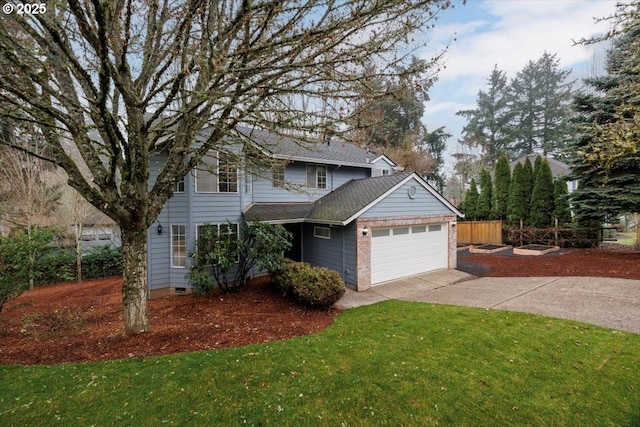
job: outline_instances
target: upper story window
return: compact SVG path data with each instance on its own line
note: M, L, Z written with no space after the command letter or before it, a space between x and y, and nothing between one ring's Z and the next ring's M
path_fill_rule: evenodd
M238 193L238 170L236 165L231 161L230 156L224 153L220 153L214 152L213 155L205 155L202 160L203 166L195 170L195 191L199 193Z
M310 188L327 189L327 169L326 165L307 165L307 187Z
M252 194L253 186L253 175L249 172L245 171L244 176L244 193L247 194Z
M382 175L385 176L390 175L390 170L386 169L383 169L382 171Z
M174 189L174 193L184 193L185 189L185 182L184 178L183 178L176 182Z
M284 187L285 179L285 166L276 165L278 166L273 166L272 170L273 174L272 177L272 181L273 187Z

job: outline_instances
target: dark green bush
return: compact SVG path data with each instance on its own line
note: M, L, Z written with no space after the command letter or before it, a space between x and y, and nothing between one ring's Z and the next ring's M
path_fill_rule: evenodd
M87 254L83 256L82 271L82 275L84 279L93 279L107 277L122 276L122 251L109 245L103 245L92 248Z
M37 259L35 267L37 274L36 284L40 285L64 282L69 282L77 280L76 261L76 256L75 249L57 249ZM83 255L82 270L82 277L86 280L108 277L118 276L122 275L122 254L120 250L108 245L92 247L87 254Z
M49 230L31 230L31 233L20 233L13 237L4 237L0 234L0 312L5 303L10 299L18 296L32 284L38 283L41 274L36 261L41 257L46 256L50 249L49 244L53 237L53 232Z
M244 222L240 230L240 236L233 232L227 231L235 228L233 224L227 222L227 227L206 224L202 228L196 244L198 250L190 255L193 261L186 277L197 293L205 293L217 287L226 292L235 292L245 285L252 271L272 271L280 268L283 257L282 253L291 247L292 236L284 227L257 221Z
M296 301L305 306L325 308L334 305L343 295L345 291L345 286L343 281L338 272L324 267L315 267L306 263L296 262L287 259L281 270L272 273L272 278L274 283L283 294L293 297Z
M76 277L76 259L75 252L64 249L56 250L39 258L36 263L36 268L40 273L36 284L47 284L73 281Z

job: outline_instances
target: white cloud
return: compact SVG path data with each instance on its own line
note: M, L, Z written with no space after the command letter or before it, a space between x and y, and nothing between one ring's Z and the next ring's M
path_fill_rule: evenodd
M595 25L592 18L606 16L615 9L615 1L547 1L543 0L529 1L497 1L485 0L479 4L488 19L452 22L440 27L436 26L436 31L451 35L453 29L457 29L457 39L451 46L446 67L440 75L441 81L479 75L487 78L495 64L511 76L523 68L529 60L537 60L544 52L557 53L563 68L570 68L573 64L590 59L594 48L574 45L574 41L607 30L607 23ZM463 8L451 9L452 13L461 12Z

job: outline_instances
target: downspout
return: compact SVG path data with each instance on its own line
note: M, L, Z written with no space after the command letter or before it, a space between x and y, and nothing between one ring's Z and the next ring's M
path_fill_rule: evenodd
M300 225L300 254L301 262L304 262L304 222L301 222Z
M345 241L346 229L344 226L342 229L342 274L343 282L346 282L346 251L345 253L346 246Z

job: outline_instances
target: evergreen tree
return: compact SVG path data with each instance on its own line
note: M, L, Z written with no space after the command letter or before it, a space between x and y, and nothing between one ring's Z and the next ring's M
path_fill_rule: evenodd
M540 156L536 156L535 159L533 166L533 181L535 186L535 181L538 174L539 174L543 159L544 158Z
M587 89L576 96L573 107L576 114L576 137L572 145L572 173L569 178L579 180L579 187L571 196L578 224L583 227L598 227L608 217L623 213L640 211L640 151L637 146L640 135L640 52L640 3L619 4L616 13L608 19L614 24L613 29L604 39L614 37L607 56L606 75L586 80ZM602 39L594 39L583 43L597 42Z
M461 206L461 210L465 215L465 219L472 220L476 220L476 208L479 196L477 188L475 179L471 179L470 188L466 191L464 200Z
M507 103L507 94L508 84L506 74L495 66L487 82L488 86L487 92L480 90L476 99L477 109L459 111L455 114L466 118L468 122L463 129L463 143L467 144L480 145L483 150L485 163L490 166L494 164L499 156L509 151L510 136L507 132L511 115Z
M571 222L571 213L568 195L567 183L561 178L556 178L554 181L554 208L552 216L554 220L557 219L559 226L563 226L563 225Z
M475 215L476 219L481 220L488 220L492 219L493 203L493 186L491 176L487 169L483 169L480 174L480 184L481 190L477 200Z
M494 175L494 217L501 220L505 220L507 217L507 212L509 197L509 189L511 181L511 173L508 158L504 155L499 158L495 168Z
M435 183L436 188L441 194L444 189L445 177L443 172L444 162L444 152L446 148L446 142L452 135L446 131L444 126L431 132L427 132L422 143L422 149L428 153L433 160L433 166L430 172L426 176L427 179Z
M525 180L523 163L516 163L513 171L513 175L510 183L509 192L509 196L507 208L507 219L511 222L515 224L526 218L526 214L529 208L527 201L526 203L525 186L524 182Z
M534 171L531 163L529 158L527 157L524 162L522 175L522 184L523 198L522 202L523 204L524 214L521 218L524 220L526 225L529 225L529 221L531 200L534 183Z
M571 111L570 106L573 82L566 82L571 70L559 70L559 59L556 54L545 53L536 61L530 61L516 76L511 82L509 90L509 109L513 118L510 124L511 135L514 140L513 150L519 155L524 154L531 154L537 151L542 151L545 156L549 153L556 155L563 153L571 133L568 125Z
M530 218L529 222L531 226L538 228L545 228L551 226L552 215L554 208L554 187L552 173L548 161L539 157L536 159L537 171L534 186L531 198ZM542 159L539 163L537 159Z

